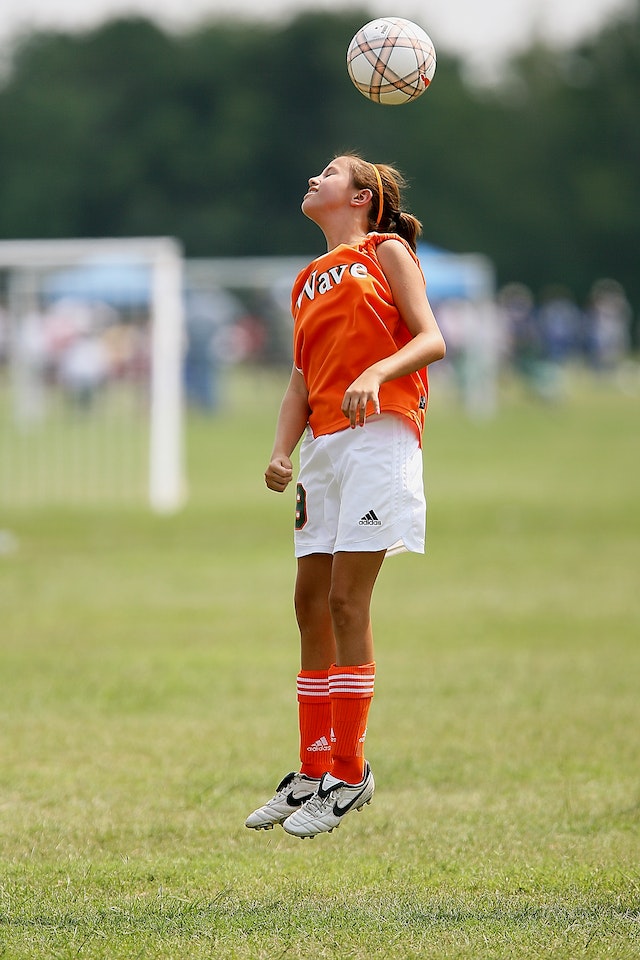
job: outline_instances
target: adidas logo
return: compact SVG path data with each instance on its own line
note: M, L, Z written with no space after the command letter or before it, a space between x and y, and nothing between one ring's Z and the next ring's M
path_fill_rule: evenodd
M322 736L311 745L306 748L307 752L319 752L330 751L330 746L329 742L325 736Z
M382 521L378 519L378 518L374 511L370 510L367 514L360 519L359 525L382 525Z

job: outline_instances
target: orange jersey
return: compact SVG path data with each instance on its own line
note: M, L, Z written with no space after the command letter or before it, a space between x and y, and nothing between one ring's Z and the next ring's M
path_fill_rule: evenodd
M389 284L377 258L377 245L387 239L401 240L396 234L369 234L359 246L341 245L315 260L298 275L292 288L292 309L294 321L294 363L303 375L308 390L310 411L309 424L315 437L348 428L349 422L340 409L344 393L353 381L370 365L395 353L412 338L393 301ZM379 395L381 413L394 412L410 418L421 438L428 396L427 373L425 369L381 384ZM417 259L406 242L401 239L417 263Z

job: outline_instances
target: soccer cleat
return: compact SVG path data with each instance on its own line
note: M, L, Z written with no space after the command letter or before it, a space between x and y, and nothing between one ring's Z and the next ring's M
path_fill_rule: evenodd
M300 807L304 802L312 798L318 788L320 780L308 777L304 774L291 772L280 783L273 798L249 815L245 822L245 826L251 829L272 829L275 824L283 823L295 809Z
M370 803L375 789L374 779L369 764L365 763L363 780L359 784L351 785L325 774L321 780L316 793L284 821L283 828L287 833L301 838L314 837L319 833L330 832L340 825L345 814L354 809L360 810L364 805Z

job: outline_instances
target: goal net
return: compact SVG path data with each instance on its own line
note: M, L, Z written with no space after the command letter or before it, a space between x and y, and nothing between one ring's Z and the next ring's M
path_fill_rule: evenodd
M184 494L182 384L183 328L183 261L179 245L171 238L134 239L0 241L0 508L46 504L148 503L157 512L171 512L181 505Z

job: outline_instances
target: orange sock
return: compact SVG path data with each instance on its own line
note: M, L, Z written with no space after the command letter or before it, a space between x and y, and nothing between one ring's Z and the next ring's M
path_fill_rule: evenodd
M301 767L300 772L310 777L319 778L330 769L331 705L327 671L300 671L297 678L297 690L300 737L300 755Z
M351 784L359 783L362 779L364 771L364 744L366 736L368 713L374 690L375 674L375 663L368 664L330 667L328 680L332 714L331 774L337 778Z

